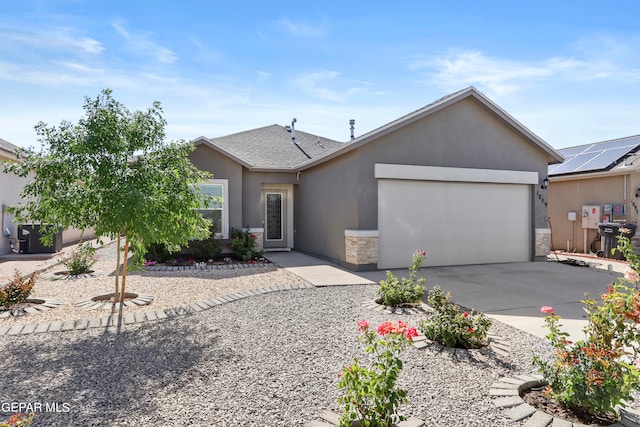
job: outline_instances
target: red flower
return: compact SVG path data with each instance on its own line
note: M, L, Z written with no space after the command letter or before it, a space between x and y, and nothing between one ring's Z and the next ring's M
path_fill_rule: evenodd
M472 327L470 327L469 330L470 333L473 333L474 332L474 328Z
M409 341L412 341L414 337L417 337L418 335L416 328L412 327L413 328L408 328L404 333L404 334Z
M378 331L379 335L383 336L387 334L395 331L395 328L391 321L387 321L382 323L378 326Z
M467 318L469 314L467 314L469 313L465 311L463 315L466 319Z

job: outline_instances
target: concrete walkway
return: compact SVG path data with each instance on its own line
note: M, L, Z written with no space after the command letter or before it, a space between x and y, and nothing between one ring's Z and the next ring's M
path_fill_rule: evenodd
M329 286L373 284L376 282L357 274L348 271L336 265L318 258L306 255L299 252L291 251L293 252L268 252L264 255L274 263L282 267L318 287Z

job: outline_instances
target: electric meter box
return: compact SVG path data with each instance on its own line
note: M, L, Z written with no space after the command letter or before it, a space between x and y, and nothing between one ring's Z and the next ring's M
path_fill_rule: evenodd
M598 229L598 223L600 223L602 218L602 207L597 205L586 205L582 207L582 228L593 229Z
M613 215L616 216L620 216L625 215L625 205L623 204L613 204Z

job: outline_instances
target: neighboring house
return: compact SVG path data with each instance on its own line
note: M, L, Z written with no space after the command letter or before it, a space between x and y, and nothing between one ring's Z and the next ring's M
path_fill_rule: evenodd
M565 158L563 164L549 166L549 214L552 233L553 249L583 252L598 252L601 248L598 224L607 221L622 223L636 223L639 218L640 192L640 164L639 160L640 136L629 137L566 148L558 150Z
M294 249L332 260L353 269L397 268L409 266L414 250L427 250L426 266L530 261L548 253L547 208L536 196L536 191L546 177L548 165L563 161L561 155L472 86L450 95L364 135L342 143L276 125L218 138L197 137L191 159L198 168L212 172L215 176L208 189L210 193L222 195L225 201L216 211L223 237L227 237L229 228L249 227L266 249Z
M28 178L22 178L12 174L7 174L3 172L2 161L16 161L16 150L18 147L0 138L0 198L1 214L0 255L11 253L11 249L10 238L17 238L17 224L13 222L13 217L6 212L6 208L10 205L22 202L21 192L28 181ZM63 231L62 244L64 245L76 242L82 238L90 238L94 235L91 231L83 234L80 230L74 229L68 229ZM9 235L6 234L8 229Z
M26 178L21 178L15 175L3 173L2 161L15 161L16 157L15 152L18 147L0 138L0 201L2 218L1 221L0 246L0 255L11 252L10 241L6 231L8 229L11 236L16 237L17 233L16 224L13 223L13 217L4 212L9 205L17 203L21 201L20 193L27 182Z

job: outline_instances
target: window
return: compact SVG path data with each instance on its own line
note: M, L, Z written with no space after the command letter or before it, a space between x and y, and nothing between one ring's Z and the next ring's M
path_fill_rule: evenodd
M211 179L200 186L200 190L202 193L221 198L221 201L212 203L208 206L204 207L200 210L204 217L212 221L215 227L215 233L216 237L229 238L228 211L228 206L227 202L228 196L228 180L224 179Z

